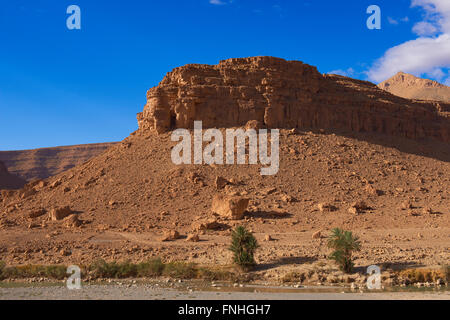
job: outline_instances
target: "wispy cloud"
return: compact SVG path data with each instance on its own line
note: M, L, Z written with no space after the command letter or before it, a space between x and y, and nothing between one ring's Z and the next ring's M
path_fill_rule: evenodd
M346 69L341 69L333 70L327 73L328 74L334 74L348 77L352 77L355 76L356 73L354 69L353 68L350 68Z
M409 22L409 18L410 17L406 16L405 17L397 19L396 18L388 17L387 19L389 24L394 25L399 25L401 23L405 23Z
M368 78L373 81L380 82L392 76L399 71L411 73L418 76L426 74L444 82L450 82L450 74L447 72L450 67L450 0L412 0L411 7L418 7L423 9L424 13L424 18L413 26L412 31L420 37L417 39L405 42L387 50L383 56L377 60L367 72Z
M218 0L210 0L209 3L213 5L225 5L229 3L228 1Z

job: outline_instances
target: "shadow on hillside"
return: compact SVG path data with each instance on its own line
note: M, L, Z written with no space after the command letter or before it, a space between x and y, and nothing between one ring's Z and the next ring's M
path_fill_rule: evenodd
M317 261L317 258L307 257L283 257L269 263L265 263L259 264L255 267L255 271L263 271L285 265L311 263Z
M287 212L267 211L264 211L260 210L261 211L257 211L247 212L245 216L257 218L272 219L286 219L292 217L292 214L291 214Z
M335 135L367 142L389 148L396 149L401 152L431 158L445 162L450 162L450 144L435 140L430 138L419 139L415 140L397 136L393 136L385 134L370 132L359 132L359 133L334 129L325 129L325 132L321 129L307 128L298 129L302 134L309 131L315 134L335 134Z
M403 270L407 269L424 267L425 265L412 261L407 261L403 262L386 262L378 264L374 264L381 268L381 272L382 272L389 269L392 270L398 271L399 270ZM371 265L366 265L368 266L359 266L354 268L354 272L356 273L365 274L367 273L367 268Z

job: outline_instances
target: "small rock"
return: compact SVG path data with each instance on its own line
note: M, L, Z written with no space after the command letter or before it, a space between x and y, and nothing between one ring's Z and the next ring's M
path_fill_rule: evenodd
M220 176L217 176L215 182L216 187L218 190L222 189L231 182L228 181L228 180Z
M313 233L312 238L313 239L320 239L321 237L321 231L316 231L318 232Z
M190 234L189 236L188 234L186 241L195 242L199 242L200 240L199 235L197 234Z
M333 205L329 203L319 203L318 206L319 211L322 212L329 212L336 211L337 208Z

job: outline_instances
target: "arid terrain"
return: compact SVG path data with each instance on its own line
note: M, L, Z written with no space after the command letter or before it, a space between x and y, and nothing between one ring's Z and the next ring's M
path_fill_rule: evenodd
M450 262L450 115L434 103L404 99L383 91L371 83L338 76L322 76L313 66L266 57L245 59L229 59L216 66L190 65L176 69L165 77L159 86L149 90L144 112L138 115L139 129L124 140L82 164L44 180L31 182L19 191L2 191L0 201L0 259L11 265L36 264L87 264L96 259L141 261L157 256L166 261L188 261L206 265L228 265L232 262L229 247L231 228L242 224L254 232L261 246L257 254L258 276L276 282L294 271L312 269L311 281L324 282L334 273L340 276L326 259L329 252L325 238L332 228L339 227L352 231L362 239L362 250L355 255L356 266L364 273L365 267L375 264L395 269L407 267L437 268ZM176 142L171 142L171 129L192 127L193 120L202 120L205 128L257 127L280 128L280 170L275 176L260 176L260 165L174 165L171 160L171 151ZM211 205L215 194L250 199L244 219L236 220L212 212Z

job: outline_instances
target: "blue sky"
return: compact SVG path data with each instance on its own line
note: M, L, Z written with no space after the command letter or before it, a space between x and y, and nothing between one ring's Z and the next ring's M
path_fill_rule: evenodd
M126 1L44 0L26 1L1 1L0 10L0 150L12 150L121 140L137 129L136 114L141 111L145 103L146 91L159 83L166 73L175 67L190 63L216 64L225 58L267 55L300 61L317 66L321 73L335 72L376 82L401 70L445 82L449 81L450 51L450 8L448 0L350 0L344 1L290 0L224 0L158 1L130 0ZM366 27L367 7L374 3L382 9L382 30L370 30ZM66 26L67 7L74 4L81 8L81 30L68 30ZM434 57L429 58L429 51L437 52Z

